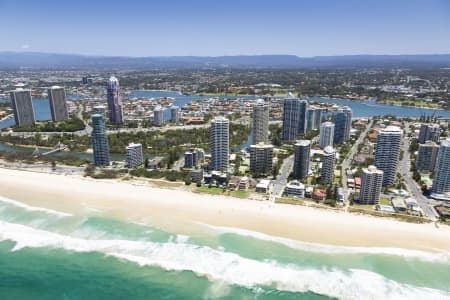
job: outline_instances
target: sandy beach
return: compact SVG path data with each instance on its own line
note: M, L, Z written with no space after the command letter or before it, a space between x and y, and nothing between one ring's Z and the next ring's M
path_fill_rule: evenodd
M26 204L74 214L102 214L131 221L147 223L180 233L192 234L203 229L198 223L204 223L216 226L233 227L264 233L269 235L307 242L346 246L377 247L390 247L417 250L450 252L450 227L446 226L437 227L433 224L414 224L393 220L306 207L234 198L230 197L198 194L180 190L159 189L130 182L103 181L74 176L68 176L4 169L0 169L0 195Z

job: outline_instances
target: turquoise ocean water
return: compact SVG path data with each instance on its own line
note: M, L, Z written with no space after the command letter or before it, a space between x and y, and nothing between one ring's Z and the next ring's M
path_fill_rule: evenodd
M205 227L205 231L188 236L162 230L157 227L114 219L100 215L73 215L26 205L0 196L0 300L13 299L450 299L450 255L446 253L430 253L397 249L341 247L304 243L233 228L222 228L199 224Z

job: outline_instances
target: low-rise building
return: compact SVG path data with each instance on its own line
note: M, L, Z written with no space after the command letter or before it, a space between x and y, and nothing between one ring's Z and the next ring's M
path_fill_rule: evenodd
M286 186L284 190L284 195L294 197L300 198L304 198L305 196L305 188L304 184L296 180L289 182Z
M241 178L239 184L238 189L241 190L247 190L249 187L249 178L245 176Z
M190 172L192 182L202 182L203 180L203 169L199 168L200 169L192 169Z
M401 212L406 211L407 207L405 203L405 202L404 198L398 197L394 197L391 199L391 203L394 208L397 212Z
M313 193L313 198L314 200L323 201L326 199L326 190L322 189L315 189Z
M270 184L270 180L264 179L262 180L260 180L258 184L256 186L256 192L261 193L268 193L269 191Z

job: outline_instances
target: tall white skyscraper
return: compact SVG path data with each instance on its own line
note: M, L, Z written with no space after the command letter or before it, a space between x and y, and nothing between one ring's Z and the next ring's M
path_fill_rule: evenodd
M172 123L176 123L179 122L180 118L180 107L178 106L171 106L170 109L171 117L171 121Z
M51 115L54 122L62 121L68 119L68 114L67 110L66 97L65 91L63 87L55 86L54 86L50 88L49 87L48 92L50 108Z
M335 127L334 123L329 122L325 122L321 124L320 128L319 145L321 149L325 149L328 146L333 146L334 133Z
M218 116L211 122L210 137L211 162L211 166L213 170L221 171L225 172L228 170L229 162L229 120L222 116Z
M374 205L379 203L383 180L383 171L379 170L374 166L370 166L362 170L361 183L360 192L359 203L364 204L369 204Z
M378 132L376 149L375 152L375 166L384 172L383 181L383 186L390 186L394 184L396 177L399 159L401 142L402 138L402 131L399 127L393 126L389 126L384 129Z
M432 191L436 194L441 194L450 193L450 138L441 143L439 150L435 168Z
M253 108L253 126L252 131L253 135L253 139L252 143L253 145L261 143L265 144L269 144L269 125L268 127L269 121L269 107L262 98L255 101Z

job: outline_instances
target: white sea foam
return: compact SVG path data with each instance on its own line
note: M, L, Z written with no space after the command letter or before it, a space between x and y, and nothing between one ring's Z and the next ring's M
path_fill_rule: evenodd
M250 237L261 240L281 244L290 248L308 252L312 252L328 254L355 254L388 255L401 256L407 258L414 258L429 262L450 263L450 252L430 252L397 248L383 247L359 247L330 245L317 243L304 242L281 237L277 237L254 231L230 227L215 226L203 223L196 223L198 224L207 227L220 234L227 233Z
M73 215L65 212L63 212L54 210L40 207L31 206L21 202L15 200L0 196L0 202L6 203L14 206L19 207L28 211L36 211L54 215L61 217L69 217Z
M363 270L353 269L346 271L334 269L321 269L303 268L293 265L283 265L271 260L259 261L242 257L234 253L224 252L207 247L190 244L170 243L159 243L123 240L87 240L36 229L22 225L0 221L0 240L11 240L17 242L13 250L18 250L25 247L46 247L61 248L72 251L83 252L99 252L122 259L134 262L141 266L158 266L166 270L183 271L191 271L200 276L206 276L212 280L252 288L256 286L273 286L280 290L296 292L312 292L342 299L450 299L450 294L439 290L395 282L375 273Z

